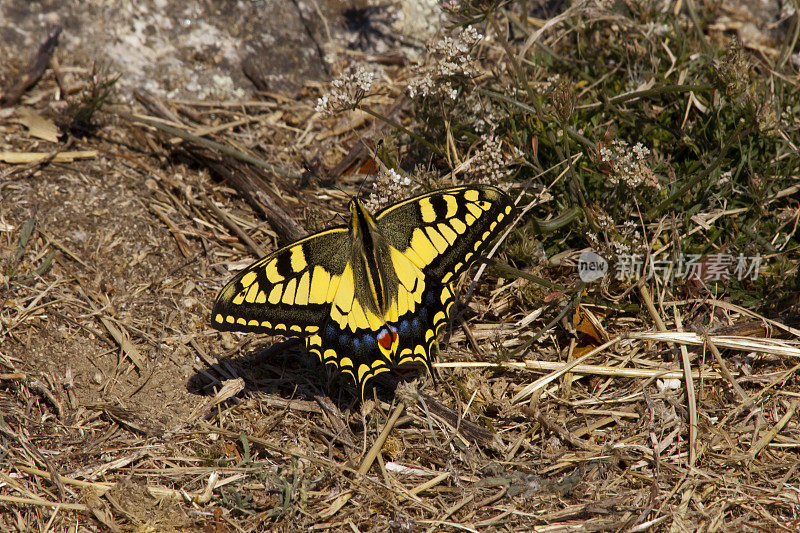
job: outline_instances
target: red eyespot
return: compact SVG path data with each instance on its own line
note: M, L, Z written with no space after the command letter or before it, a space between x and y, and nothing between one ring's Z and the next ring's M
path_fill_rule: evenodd
M378 334L378 341L381 347L385 350L390 350L392 342L391 336L388 331L384 330Z
M396 331L393 327L389 327L382 330L378 333L377 338L379 345L385 350L390 350L392 346L398 339L398 335Z

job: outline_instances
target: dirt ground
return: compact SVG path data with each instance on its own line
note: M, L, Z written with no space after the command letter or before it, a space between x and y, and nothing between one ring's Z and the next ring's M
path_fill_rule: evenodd
M266 251L288 241L294 230L311 231L339 222L363 176L341 173L333 180L320 179L316 168L333 169L355 151L359 140L380 136L380 126L356 114L324 122L313 112L321 82L305 79L240 95L247 78L236 76L233 93L165 98L174 87L128 100L137 87L126 78L93 121L90 135L76 131L54 143L35 136L20 120L19 107L59 124L69 113L69 97L77 98L94 88L90 55L80 62L56 51L61 70L50 68L14 107L0 108L0 152L52 154L47 160L0 165L0 529L54 531L366 531L507 530L570 531L629 530L746 530L752 522L791 532L800 524L798 396L798 331L789 329L782 341L758 338L762 344L730 349L729 365L744 389L731 386L712 355L690 347L700 412L687 403L682 363L667 344L646 336L652 325L628 318L605 324L607 331L576 323L574 332L540 338L537 359L500 366L500 352L528 342L519 326L535 309L523 309L517 296L526 283L486 276L442 346L443 381L434 389L429 381L400 386L396 394L381 388L362 404L352 386L310 358L297 342L263 336L220 333L209 327L210 308L221 287L259 254L232 228L239 228ZM200 134L214 127L214 139L286 170L284 174L270 172L136 121L133 112ZM597 367L536 380L557 368L565 353L586 355L624 331L632 335L614 345L616 352L586 361ZM11 87L47 34L39 34L26 54L6 58L0 86ZM642 374L621 372L619 362L634 363ZM702 303L686 304L687 314L707 312ZM240 193L247 185L261 187L248 199ZM468 369L458 363L488 363ZM389 109L400 89L384 102ZM688 428L694 418L699 438ZM459 284L462 295L472 278Z
M4 310L15 318L3 323L5 355L51 374L53 382L70 381L70 405L104 405L106 395L160 432L186 419L197 399L182 386L194 373L191 359L199 356L189 340L205 347L206 339L219 337L207 328L209 304L229 274L229 252L214 252L213 242L229 231L192 222L193 209L207 209L201 199L207 195L227 201L231 192L200 169L181 166L167 148L152 154L154 140L114 116L112 109L89 144L76 138L72 149L99 151L87 160L6 169L3 175L0 216L3 244L4 286L32 274L51 250L59 250L48 273L55 277L42 288L39 280L29 280L25 288L44 291L30 302L14 290L14 298L4 301ZM6 58L3 87L11 87L56 23L63 27L55 57L70 64L55 78L53 69L21 102L30 107L64 88L69 95L51 104L47 115L59 117L68 111L70 97L86 89L93 74L121 73L114 87L117 101L132 101L138 93L213 101L233 99L241 103L252 90L297 90L302 84L328 76L313 39L322 31L318 17L313 27L305 27L308 13L295 3L237 4L232 11L201 3L158 9L158 5L53 2L24 5L14 3L1 5L6 22L0 30L8 48L18 53ZM58 145L28 136L9 107L4 109L3 150L18 152L51 151ZM358 3L321 6L340 47L358 39L343 12L361 7ZM306 100L297 116L284 120L280 98L253 103L253 108L284 129L312 114L314 98ZM135 372L106 327L88 327L102 315L142 352ZM314 156L317 147L292 151L288 142L274 142L266 150L293 168ZM20 230L28 220L36 227L22 257L16 258ZM257 220L244 222L259 242L271 242ZM288 210L294 218L307 219L298 204ZM200 105L195 118L208 118L208 105ZM86 27L92 16L109 22ZM119 104L117 110L132 111L128 104ZM275 184L276 195L287 193ZM234 341L226 335L229 349ZM93 60L101 66L93 71Z

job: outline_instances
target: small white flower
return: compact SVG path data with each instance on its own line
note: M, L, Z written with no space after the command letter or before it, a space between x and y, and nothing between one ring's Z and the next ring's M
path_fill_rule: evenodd
M621 183L632 188L637 188L642 185L660 189L660 185L646 161L650 154L650 149L639 143L631 147L623 140L618 139L613 141L610 147L602 146L599 152L600 160L611 167L611 172L609 176L609 181L616 186Z
M407 196L412 183L411 179L407 176L402 176L393 169L379 170L379 172L375 182L372 185L373 190L365 202L365 206L372 212L380 210L391 202Z
M348 67L335 79L330 84L331 90L319 98L315 110L322 114L331 115L346 109L353 109L367 96L375 81L376 75L375 70L368 70L362 65L356 64Z
M430 57L427 63L415 68L416 74L409 82L407 87L411 99L418 96L427 97L433 95L438 95L455 100L459 93L450 82L450 78L461 77L471 78L479 75L480 71L476 61L470 54L471 49L484 38L471 25L462 30L460 34L453 38L447 36L429 44L430 50Z
M497 183L509 176L514 171L511 167L515 162L523 158L524 154L515 146L511 146L510 153L504 152L502 143L496 136L483 134L481 138L483 144L474 152L468 173L477 181L484 184Z

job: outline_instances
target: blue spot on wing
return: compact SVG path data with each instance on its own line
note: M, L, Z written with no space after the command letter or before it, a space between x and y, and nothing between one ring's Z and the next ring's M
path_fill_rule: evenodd
M403 336L410 334L411 330L411 326L408 320L404 318L400 323L397 329L400 335Z
M362 337L362 341L364 346L364 350L370 352L377 349L377 343L375 337L371 334L367 334Z

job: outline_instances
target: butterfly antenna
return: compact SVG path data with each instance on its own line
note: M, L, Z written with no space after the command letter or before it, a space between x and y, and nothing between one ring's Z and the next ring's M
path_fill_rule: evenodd
M376 174L372 174L367 172L363 173L363 178L357 192L357 197L361 197L364 188L367 182L372 178L377 184L381 169L386 172L388 169L384 162L377 156L377 149L383 145L384 140L380 138L377 142L375 147L372 147L367 143L362 140L363 145L365 149L369 154L369 159L361 165L361 170L369 163L370 159L374 162L374 166L378 168L375 170Z
M368 175L364 174L355 196L358 198L360 198L366 182L368 178Z
M338 222L347 223L347 218L343 216L341 212L337 212L328 220L328 224L334 223L334 221ZM336 190L348 197L352 196L341 187L335 184L331 184L331 188Z

